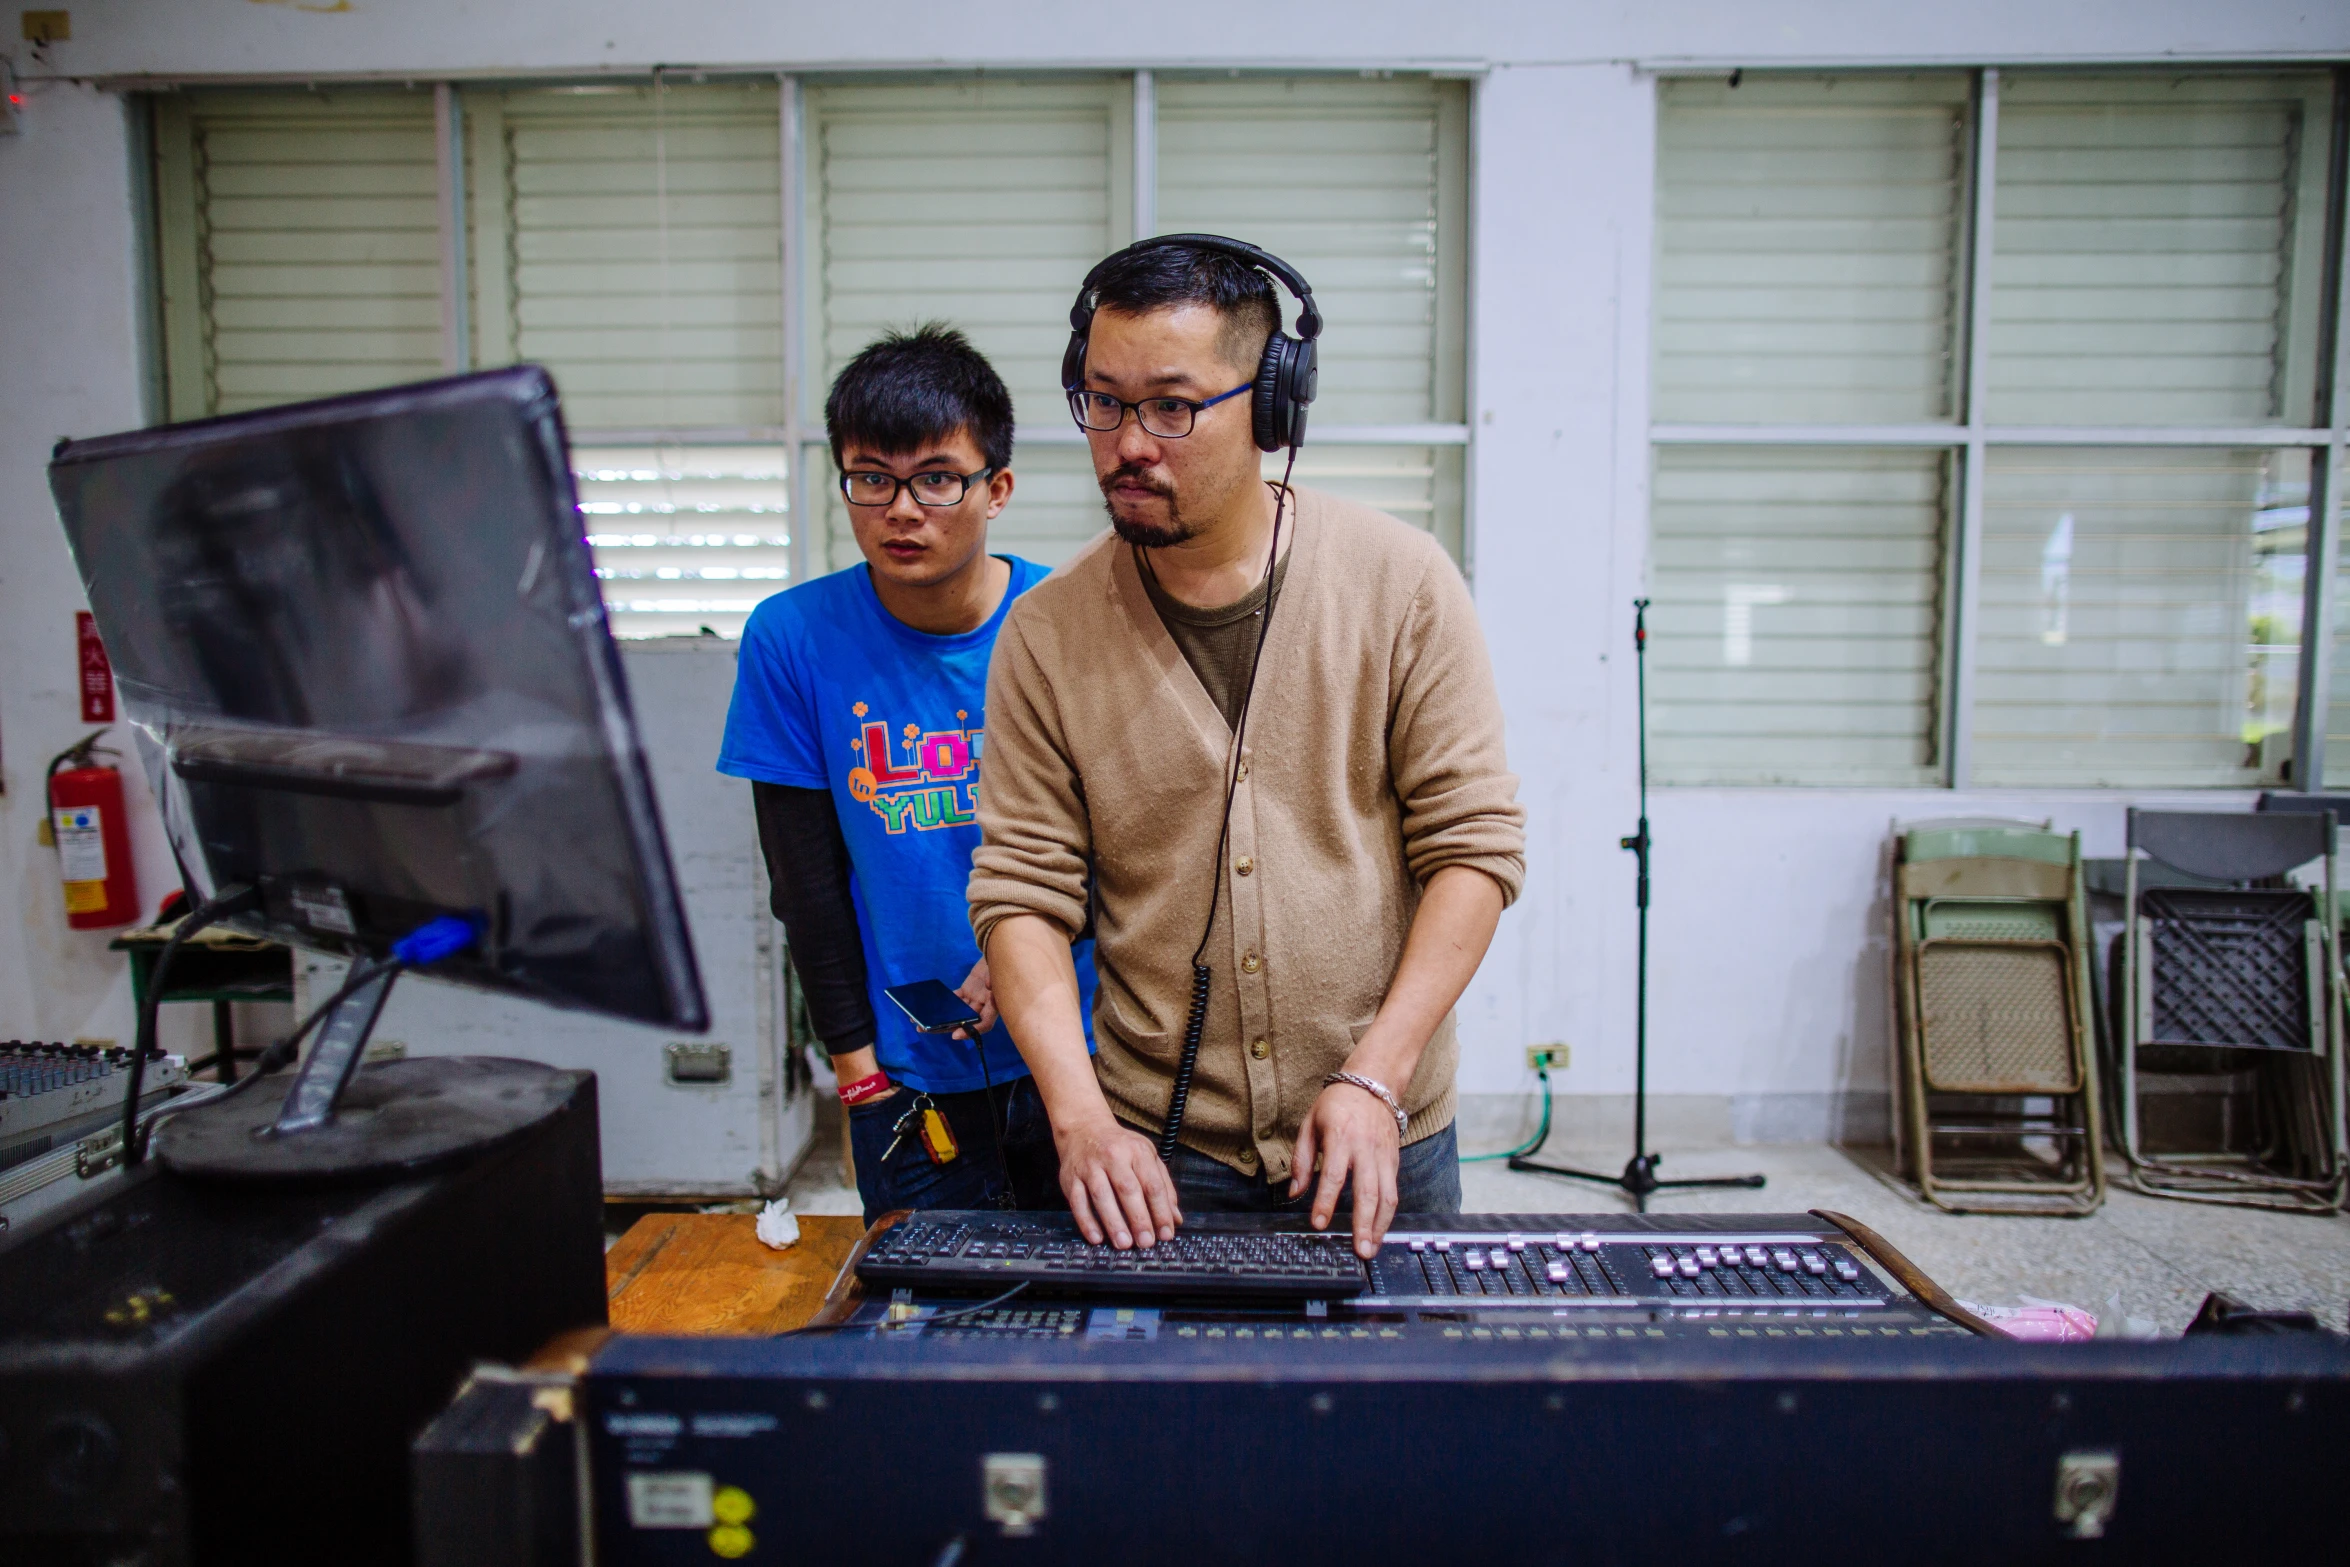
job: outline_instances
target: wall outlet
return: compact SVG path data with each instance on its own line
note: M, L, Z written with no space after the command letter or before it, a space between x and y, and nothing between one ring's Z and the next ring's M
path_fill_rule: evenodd
M1563 1041L1526 1046L1526 1063L1529 1070L1553 1072L1563 1072L1568 1069L1570 1058L1570 1047Z

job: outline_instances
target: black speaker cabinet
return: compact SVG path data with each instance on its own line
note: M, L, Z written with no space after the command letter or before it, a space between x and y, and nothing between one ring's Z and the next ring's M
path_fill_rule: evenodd
M543 1075L520 1091L544 1097L545 1112L511 1135L425 1172L390 1180L239 1183L187 1179L152 1162L9 1240L0 1253L0 1559L16 1567L175 1567L180 1564L322 1561L404 1567L412 1560L409 1446L480 1360L520 1361L558 1331L605 1321L597 1110L593 1075L497 1062L500 1072Z

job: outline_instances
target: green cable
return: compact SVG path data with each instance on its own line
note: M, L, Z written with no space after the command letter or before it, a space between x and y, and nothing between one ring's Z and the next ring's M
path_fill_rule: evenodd
M1498 1152L1461 1156L1460 1163L1502 1160L1528 1155L1541 1147L1547 1138L1551 1123L1552 1095L1546 1069L1537 1068L1537 1075L1542 1085L1542 1107L1539 1128L1532 1138L1518 1147Z

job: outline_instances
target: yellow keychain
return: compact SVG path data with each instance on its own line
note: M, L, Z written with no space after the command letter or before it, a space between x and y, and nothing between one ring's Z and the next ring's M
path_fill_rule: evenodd
M959 1149L950 1126L943 1114L934 1106L926 1106L921 1110L920 1137L924 1148L934 1164L942 1165L951 1162L959 1156Z

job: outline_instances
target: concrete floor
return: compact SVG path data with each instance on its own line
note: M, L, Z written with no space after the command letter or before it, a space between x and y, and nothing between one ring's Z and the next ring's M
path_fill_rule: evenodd
M2150 1320L2164 1335L2181 1332L2209 1291L2223 1289L2258 1308L2311 1310L2323 1324L2342 1329L2350 1302L2350 1217L2317 1217L2152 1199L2116 1186L2098 1214L2078 1219L1946 1214L1919 1201L1876 1172L1883 1150L1847 1151L1822 1144L1666 1147L1660 1176L1762 1173L1766 1188L1658 1196L1652 1212L1838 1210L1869 1224L1954 1295L1981 1304L2012 1304L2025 1295L2081 1306L2103 1317L2117 1294L2126 1316ZM1463 1198L1468 1212L1619 1212L1625 1203L1612 1190L1509 1169L1502 1161L1464 1163ZM860 1208L855 1192L841 1183L837 1124L820 1124L818 1142L787 1192L795 1213L854 1213ZM1619 1170L1629 1149L1555 1139L1542 1158L1591 1169Z

